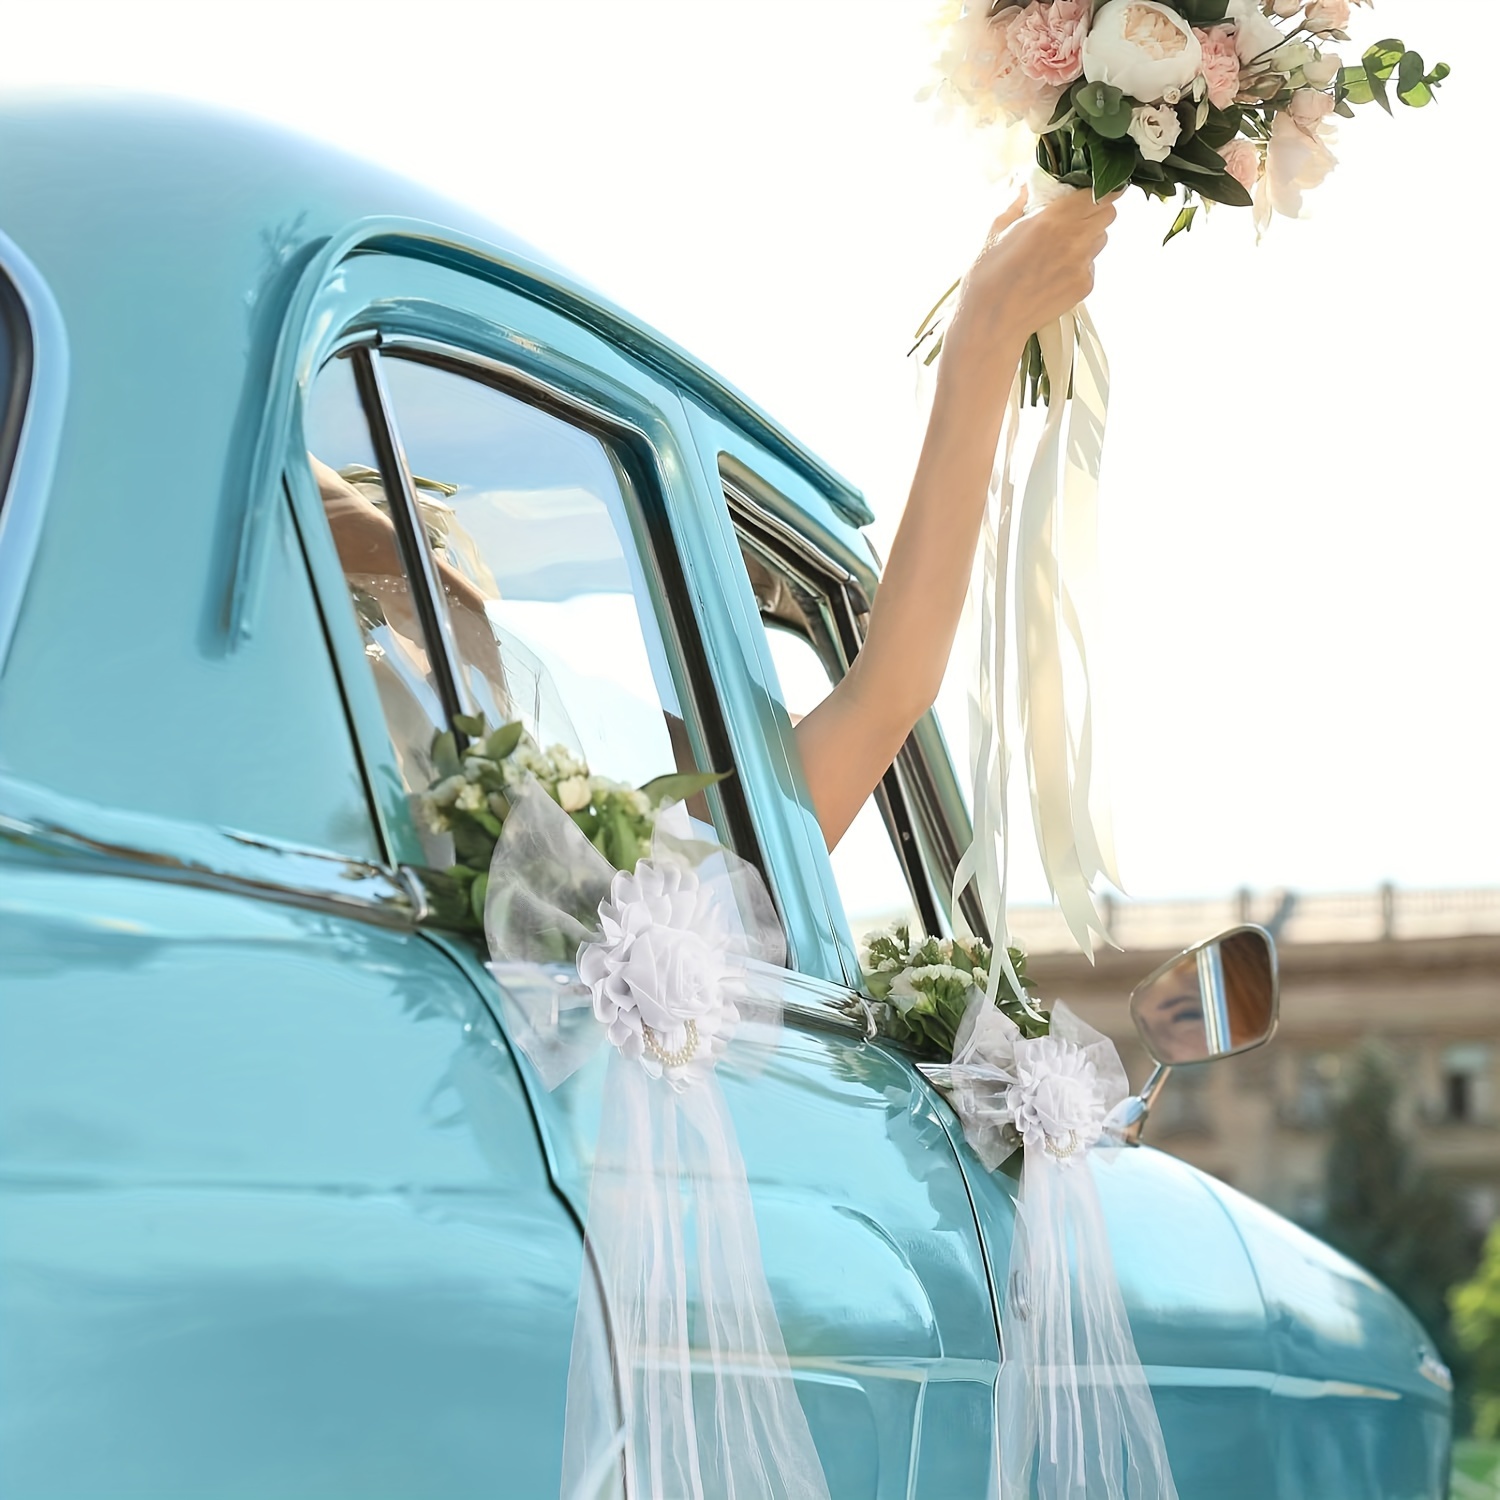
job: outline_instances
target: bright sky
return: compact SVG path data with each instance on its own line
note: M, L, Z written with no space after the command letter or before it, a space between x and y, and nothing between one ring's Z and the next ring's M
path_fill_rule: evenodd
M1495 648L1500 644L1500 497L1490 453L1498 416L1488 60L1500 53L1500 10L1488 0L1382 0L1358 17L1364 43L1390 34L1455 67L1436 107L1387 119L1372 107L1343 127L1340 169L1316 195L1312 221L1276 222L1258 249L1248 217L1225 210L1164 250L1165 210L1133 201L1121 215L1092 302L1115 372L1103 501L1101 632L1094 642L1122 874L1136 897L1220 893L1244 884L1318 889L1494 883L1500 876ZM914 323L963 266L1002 201L962 144L912 101L924 74L924 4L876 0L692 0L680 4L543 0L165 4L49 2L8 8L0 85L106 85L200 97L271 118L413 175L502 221L685 345L765 406L869 494L884 548L899 516L917 436L912 374L903 356ZM1045 895L1033 858L1019 860L1018 899Z

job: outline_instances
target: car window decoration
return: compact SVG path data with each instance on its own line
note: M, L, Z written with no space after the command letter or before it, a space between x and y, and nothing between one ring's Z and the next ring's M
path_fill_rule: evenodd
M906 923L864 937L860 959L870 997L862 1003L873 1030L916 1051L919 1069L948 1099L962 1124L965 1138L987 1170L998 1171L1017 1150L1024 1152L1016 1224L1001 1310L1004 1359L998 1396L1001 1494L1084 1495L1112 1500L1144 1493L1170 1500L1176 1495L1157 1414L1125 1315L1096 1186L1086 1161L1092 1150L1117 1144L1109 1114L1131 1094L1115 1045L1059 1002L1045 1010L1035 1000L1023 950L1011 947L997 977L992 950L978 939L914 941ZM1090 1372L1081 1390L1078 1369Z
M508 1029L551 1090L609 1045L586 1224L587 1246L602 1282L602 1305L586 1271L575 1325L564 1433L562 1494L596 1495L622 1466L627 1494L693 1497L768 1493L794 1500L828 1500L828 1488L796 1390L762 1263L745 1167L714 1069L728 1049L752 1064L776 1047L782 1017L774 971L785 963L785 940L768 893L755 869L721 846L699 840L683 806L653 818L650 842L630 869L617 868L556 795L569 781L549 787L530 774L501 794L507 806L486 884L485 927ZM688 1238L695 1247L696 1296L689 1301ZM645 814L626 820L632 848ZM572 956L574 969L542 968Z
M462 744L451 730L435 735L430 755L435 779L415 801L427 848L449 856L442 868L429 872L424 883L435 922L460 930L481 932L490 867L498 840L520 789L536 785L558 805L612 868L632 872L648 848L661 810L723 781L729 772L677 772L664 774L636 787L592 773L586 762L565 744L541 749L519 720L491 730L484 718L461 716L454 722Z

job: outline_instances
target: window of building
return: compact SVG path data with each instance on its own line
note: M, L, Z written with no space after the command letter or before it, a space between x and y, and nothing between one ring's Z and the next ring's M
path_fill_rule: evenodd
M1450 1046L1443 1051L1441 1074L1441 1116L1447 1123L1462 1124L1482 1123L1488 1117L1491 1050L1485 1044L1469 1043Z

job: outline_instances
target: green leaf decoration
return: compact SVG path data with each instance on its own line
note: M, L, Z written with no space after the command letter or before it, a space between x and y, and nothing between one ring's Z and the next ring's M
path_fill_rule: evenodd
M472 740L483 738L487 731L487 723L482 715L466 715L461 714L453 716L453 726Z
M1374 44L1366 50L1362 57L1364 75L1373 99L1389 114L1391 109L1387 91L1387 81L1395 74L1406 51L1404 43L1395 39L1387 39Z
M1225 172L1218 175L1206 175L1193 177L1190 189L1204 199L1240 208L1252 207L1254 202L1252 194L1236 179Z
M1336 81L1336 93L1353 105L1363 105L1373 101L1374 93L1365 69L1362 65L1341 68Z
M1243 118L1243 110L1233 106L1225 110L1210 108L1208 118L1196 133L1196 139L1217 151L1238 136Z
M657 777L641 786L639 790L657 807L684 800L727 778L733 772L689 772L685 773L671 773Z
M1201 135L1187 140L1179 140L1167 161L1202 172L1224 174L1227 170L1224 159L1217 150L1203 140Z
M1196 203L1189 203L1178 214L1162 243L1166 244L1179 234L1190 230L1200 206Z
M470 908L475 922L482 927L484 919L484 909L489 877L488 872L482 872L476 876L470 888Z
M1128 183L1140 159L1134 142L1113 140L1095 135L1088 146L1094 200L1099 202L1110 193Z
M455 738L452 732L444 731L434 738L431 755L432 762L439 780L462 773L462 767L456 746Z
M486 757L497 762L503 760L514 752L524 735L524 727L520 720L507 724L491 733L485 742L485 753Z

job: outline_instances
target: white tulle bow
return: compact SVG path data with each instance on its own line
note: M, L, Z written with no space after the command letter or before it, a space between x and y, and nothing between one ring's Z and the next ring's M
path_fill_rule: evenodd
M633 1500L829 1500L826 1482L796 1391L764 1272L745 1168L714 1070L726 1051L774 1047L781 1020L777 997L751 976L785 960L785 944L769 895L756 872L724 848L693 841L685 815L659 821L651 855L632 872L614 871L568 816L534 783L516 791L492 861L484 918L508 1032L552 1090L602 1047L610 1047L588 1205L585 1264L570 1364L561 1492L565 1500L627 1495ZM578 985L555 972L538 983L538 964L562 965L576 958Z
M1002 1303L1003 1360L997 1396L995 1500L1175 1500L1176 1492L1155 1407L1125 1314L1090 1160L1093 1150L1109 1143L1104 1119L1130 1089L1114 1045L1061 1004L1052 1009L1050 1035L1029 1039L982 995L976 995L961 1027L952 1064L921 1069L950 1098L970 1145L987 1169L994 1171L1020 1146L1025 1146L1014 1236Z

